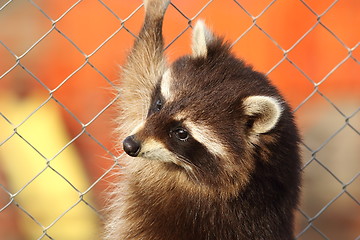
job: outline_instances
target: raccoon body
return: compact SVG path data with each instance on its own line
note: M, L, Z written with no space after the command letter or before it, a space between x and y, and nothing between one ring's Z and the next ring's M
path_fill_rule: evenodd
M145 7L145 22L123 69L120 106L122 110L120 121L122 125L119 130L124 140L123 147L128 156L124 162L123 177L118 186L111 206L112 212L106 225L106 239L133 240L137 239L156 240L204 240L293 239L293 213L298 201L300 178L299 138L290 108L276 89L263 74L257 72L232 55L227 44L208 29L202 21L198 21L193 31L192 54L179 59L171 65L167 65L163 52L162 22L169 0L148 0L143 3Z

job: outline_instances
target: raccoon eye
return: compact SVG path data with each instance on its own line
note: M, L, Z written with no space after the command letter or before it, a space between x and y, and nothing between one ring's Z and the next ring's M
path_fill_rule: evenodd
M182 141L186 141L189 137L189 134L186 129L182 128L178 128L173 131L173 132L176 137L177 138Z
M155 103L154 109L155 111L156 112L160 111L162 107L162 103L161 99L158 99Z

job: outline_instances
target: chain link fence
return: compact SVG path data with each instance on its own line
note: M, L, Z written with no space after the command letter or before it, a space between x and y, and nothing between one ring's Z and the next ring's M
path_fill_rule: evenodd
M115 90L118 74L117 64L121 65L139 30L143 19L142 1L88 0L70 1L8 0L0 3L0 239L99 239L106 189L113 180L112 174L121 170L121 155L112 136L116 114L115 102L120 97ZM359 18L360 4L357 0L335 1L286 0L260 1L230 0L178 1L174 0L167 13L164 25L167 52L171 61L189 51L189 37L193 23L200 18L205 18L208 24L230 41L234 52L268 75L289 100L295 111L303 136L303 165L304 179L302 203L297 212L296 239L360 239L360 77Z

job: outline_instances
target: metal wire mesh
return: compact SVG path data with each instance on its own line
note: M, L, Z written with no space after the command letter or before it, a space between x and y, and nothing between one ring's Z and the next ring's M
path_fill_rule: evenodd
M5 30L0 35L0 132L0 207L0 237L7 239L52 239L64 236L78 236L73 239L97 239L101 218L102 200L94 200L97 186L102 189L111 173L120 169L121 155L113 149L95 129L110 136L112 131L101 126L102 118L108 118L116 100L121 96L107 94L115 90L114 63L107 63L107 71L96 57L105 53L108 45L114 53L112 42L116 40L120 49L127 49L130 45L122 42L124 34L133 42L140 25L133 25L131 21L141 15L143 10L141 1L132 2L127 10L117 7L114 1L71 1L56 11L43 1L21 0L0 1L0 25L10 26L8 31L21 26L16 20L20 11L25 22L35 18L41 29L36 29L25 24L19 31L27 31L25 35L15 35L19 38L25 37L23 45L15 45ZM320 123L304 132L303 148L304 158L304 200L298 211L297 239L360 239L360 183L360 155L359 94L348 93L350 100L345 103L322 89L349 62L353 63L352 68L359 72L359 37L349 44L324 19L342 1L327 1L321 11L312 7L311 1L294 0L298 7L316 20L288 46L278 41L276 35L265 27L263 21L270 12L287 2L278 0L262 1L256 15L245 1L228 0L240 15L248 20L244 25L245 29L232 40L231 44L234 49L255 30L272 45L281 56L269 66L266 72L270 77L278 71L285 76L290 74L281 69L286 63L302 77L301 83L309 89L294 106L295 114L302 120L313 114ZM334 51L346 51L322 78L318 79L310 75L292 55L318 28L339 45ZM113 23L112 29L101 36L97 44L90 47L79 44L79 36L64 28L64 22L73 15L86 10L86 4L96 4L96 8ZM43 75L31 62L42 64L41 59L46 62L47 52L39 51L44 43L50 46L55 34L73 54L66 57L78 59L77 65L53 83L47 80L56 74ZM193 22L219 1L201 1L202 6L192 13L179 2L173 1L170 11L185 23L176 29L177 33L167 43L166 49L171 53L183 36L191 32ZM100 89L86 86L91 80L81 82L76 92L67 91L61 94L85 70L94 73L104 91L98 94L107 96L100 107L91 96L81 107L93 110L85 118L71 102L81 92L92 95ZM89 148L98 148L96 159L107 163L93 165L101 170L89 177L81 170L73 174L68 173L69 169L61 167L60 159L67 154L68 164L73 167L94 164L89 162L75 163L86 157L86 153L73 153L85 137ZM49 150L57 133L68 129L53 125L46 128L47 112L56 112L58 108L76 130ZM67 205L57 208L52 203L47 211L55 210L49 219L44 217L39 209L35 210L32 205L41 200L33 197L54 195L57 202L66 201L65 192L72 192ZM68 231L75 232L82 228L91 235L59 235L59 227L75 214L83 221L91 220L94 224L75 226ZM29 100L28 85L40 92L40 96L29 109L3 99L11 96L10 90L16 92L18 98ZM49 138L41 138L41 144L33 137L39 132L33 122L40 117L40 127L54 132ZM25 165L21 152L23 148L30 152ZM85 38L95 38L101 34L86 32ZM42 181L49 181L45 189L35 189L34 185L42 186ZM55 177L59 184L53 186L47 175ZM359 76L353 76L353 84L359 86ZM315 105L314 100L322 103L310 111L308 106ZM332 231L348 233L336 238ZM56 186L65 191L59 194L49 190L56 190ZM80 176L90 180L83 182L76 179ZM344 215L353 215L345 224ZM23 174L27 176L15 185L16 179L21 179ZM14 225L1 225L10 220ZM36 163L36 169L26 167ZM311 59L311 52L303 52ZM15 233L5 233L13 228ZM360 5L354 1L354 9ZM13 213L21 217L13 217ZM334 53L330 50L329 57Z

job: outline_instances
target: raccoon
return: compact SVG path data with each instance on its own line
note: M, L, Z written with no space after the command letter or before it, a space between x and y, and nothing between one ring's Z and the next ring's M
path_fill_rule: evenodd
M162 28L163 18L170 0L144 0L145 18L143 26L123 68L122 75L120 107L122 111L119 121L124 151L129 155L124 161L123 177L116 188L111 207L112 212L106 224L106 239L131 240L265 240L293 240L294 210L298 204L300 179L299 135L290 108L278 91L263 74L255 71L231 53L229 44L215 34L200 20L193 26L192 53L177 60L169 66L164 55Z

